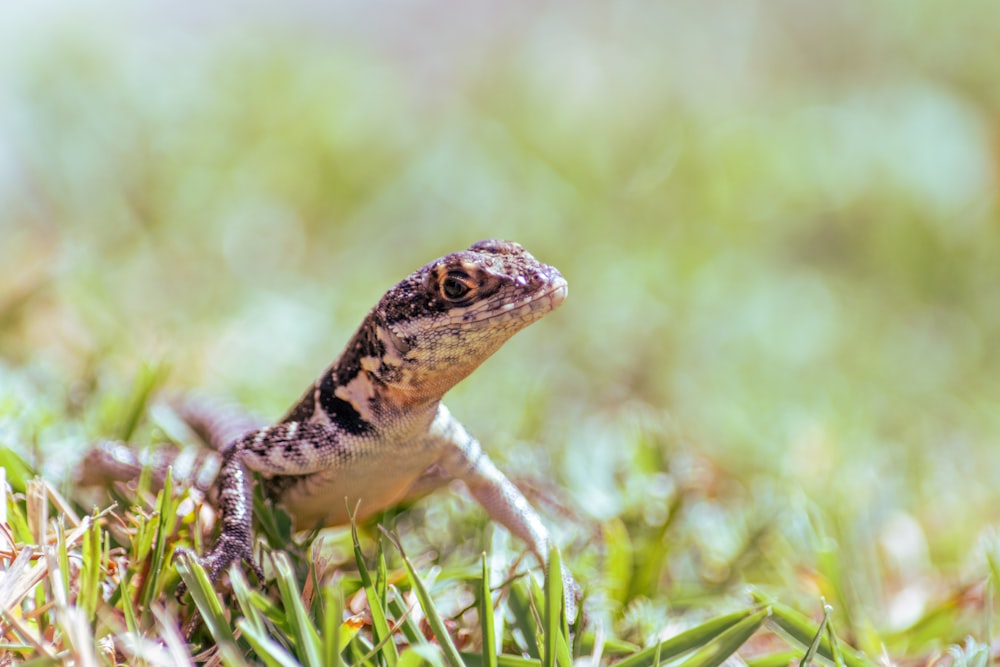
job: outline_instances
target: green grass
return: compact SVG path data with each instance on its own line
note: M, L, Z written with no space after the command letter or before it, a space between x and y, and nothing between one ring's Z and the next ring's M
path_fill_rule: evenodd
M263 591L250 587L241 571L232 572L232 591L223 595L216 591L196 559L177 551L171 565L163 562L164 544L175 546L190 528L178 512L187 493L173 493L170 481L151 506L79 517L64 513L50 520L49 512L67 504L54 488L36 477L8 500L15 547L0 590L6 639L3 650L33 664L162 664L209 660L224 664L311 665L361 664L372 665L570 665L575 657L589 656L601 663L616 658L625 667L643 667L678 658L691 667L716 667L756 636L785 631L789 646L831 658L838 640L802 615L759 598L742 610L718 616L644 649L621 640L595 634L607 631L600 624L578 623L575 637L569 633L562 594L560 558L555 550L542 588L524 572L496 589L490 587L489 560L484 553L482 574L462 573L435 577L433 582L407 559L398 539L386 532L400 566L390 569L379 546L374 574L354 532L355 571L323 569L319 558L302 572L286 552L267 549L265 559L274 578ZM475 604L456 615L447 613L434 594L471 587L479 590ZM366 604L362 612L344 617L344 600L364 593ZM506 610L507 631L494 606L494 595L519 599ZM180 575L191 595L188 605L180 605L171 594ZM851 667L873 664L857 653L842 661ZM111 523L125 529L126 543L116 539ZM284 545L302 556L309 544ZM412 617L420 613L428 631ZM467 619L473 611L480 625ZM491 631L485 637L476 627Z
M556 3L526 15L492 6L484 23L454 8L456 24L387 13L349 38L293 1L280 27L253 13L189 32L182 16L102 15L87 8L14 13L0 27L0 462L12 490L2 548L0 643L16 659L85 664L244 661L251 649L266 663L379 663L560 664L596 654L601 664L715 663L734 651L753 667L812 662L852 666L877 662L986 664L997 635L1000 313L996 301L1000 108L997 4L985 1L869 4L852 1L799 7L788 3ZM73 467L97 438L126 438L138 448L166 440L191 448L194 440L157 401L162 392L195 390L235 398L266 416L279 416L335 355L384 289L427 260L488 236L515 239L566 275L571 293L563 308L516 337L448 397L449 406L542 512L588 600L589 624L568 637L535 563L464 494L443 492L379 518L398 547L373 525L358 526L358 553L348 530L294 536L281 510L256 503L266 586L236 578L225 596L199 585L197 564L175 557L179 547L204 552L214 521L183 488L157 495L145 479L107 494L74 488ZM184 576L201 599L178 606L171 594Z
M10 548L0 596L3 605L4 651L35 664L158 664L208 661L213 664L321 665L569 665L581 658L632 667L678 662L695 667L717 666L738 651L754 666L817 662L848 667L871 667L882 653L915 657L940 646L940 639L964 630L988 632L994 612L995 567L980 577L980 590L957 590L904 632L891 632L842 596L837 576L850 581L835 553L803 552L816 546L790 541L808 517L787 512L770 526L750 530L751 545L735 545L725 577L706 561L698 585L665 579L689 556L670 555L675 548L707 553L693 538L705 529L697 512L684 516L683 504L705 502L702 489L678 490L684 498L654 528L622 519L608 523L599 544L571 542L569 562L582 576L589 616L570 633L562 596L559 553L554 554L541 586L517 545L495 540L477 568L462 557L444 558L419 534L420 506L379 518L393 530L336 532L297 540L287 531L288 517L259 498L255 505L262 528L261 555L269 580L259 589L239 571L232 572L231 590L216 591L190 552L202 530L201 514L188 491L176 488L168 476L166 487L154 496L140 487L119 487L119 506L82 516L50 483L31 475L30 466L8 449L3 452L13 491L7 501ZM746 588L746 581L763 581L761 559L793 561L807 554L827 567L810 573L778 569L763 588ZM139 410L138 433L154 422L145 400L150 388L143 378L134 390L143 397L119 401L122 419L129 421ZM986 647L971 639L949 650L978 661ZM172 593L182 579L191 593L184 605ZM731 517L719 517L711 531L734 530ZM813 603L796 607L806 590L813 590ZM731 498L721 503L732 516L738 504ZM492 530L478 520L485 545ZM615 563L625 552L630 552L631 564ZM666 535L679 546L667 548ZM671 591L657 598L656 589Z

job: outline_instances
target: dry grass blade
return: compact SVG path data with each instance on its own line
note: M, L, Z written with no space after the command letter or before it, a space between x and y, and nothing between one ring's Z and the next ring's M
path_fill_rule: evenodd
M193 665L185 641L181 636L176 625L176 619L167 612L163 605L157 603L150 607L157 624L158 634L163 641L173 667L188 667Z
M65 607L59 610L56 617L62 630L73 657L74 664L83 667L98 667L99 662L95 650L95 638L90 624L84 611L78 607Z
M74 528L79 527L81 519L74 509L72 504L51 484L47 481L41 480L45 490L45 494L63 520Z
M0 580L0 610L7 610L12 609L20 603L26 593L34 585L38 583L44 575L45 564L40 563L34 568L30 567L36 550L32 547L28 546L21 549L11 565L5 570L4 575Z
M33 547L24 547L0 579L0 613L6 623L12 627L21 639L32 646L41 656L54 659L59 649L36 635L28 628L16 611L26 595L45 577L47 570L46 561L40 560L32 568L31 563L34 553Z

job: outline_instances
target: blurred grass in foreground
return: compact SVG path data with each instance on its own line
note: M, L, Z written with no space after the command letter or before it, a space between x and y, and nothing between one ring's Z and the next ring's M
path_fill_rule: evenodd
M431 258L489 236L515 239L568 276L572 295L560 312L521 335L453 394L449 404L513 475L551 474L536 492L571 507L582 527L566 529L567 560L602 592L615 633L640 643L716 609L730 609L746 582L764 586L786 603L816 612L820 593L834 606L834 625L871 655L920 656L970 635L986 642L996 626L986 577L999 501L994 471L1000 470L1000 310L996 304L998 236L998 9L991 3L888 3L875 8L849 3L827 8L717 2L560 11L559 5L530 15L494 7L500 27L466 26L472 36L430 45L441 28L421 24L429 44L414 57L393 47L408 17L387 18L359 38L325 38L322 25L296 31L291 20L236 29L166 30L142 18L52 22L57 31L6 31L0 66L0 444L26 456L54 481L91 440L120 428L133 381L144 364L169 367L168 386L231 394L269 415L278 415L331 359L385 288ZM415 555L481 529L479 511L459 497L430 499L399 518ZM466 567L486 544L475 543L440 557ZM136 439L152 440L159 430L146 419ZM431 54L448 65L428 76Z

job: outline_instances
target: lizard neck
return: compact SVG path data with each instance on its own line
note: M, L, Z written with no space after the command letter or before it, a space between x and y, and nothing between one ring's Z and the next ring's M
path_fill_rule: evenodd
M399 347L399 343L386 328L381 326L373 314L369 314L335 363L327 369L286 416L283 421L308 421L331 424L351 434L372 436L413 428L422 428L432 421L444 391L411 382L416 377Z

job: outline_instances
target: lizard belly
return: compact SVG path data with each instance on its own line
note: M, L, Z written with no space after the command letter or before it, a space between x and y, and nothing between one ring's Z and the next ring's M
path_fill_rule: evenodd
M426 466L413 471L403 472L388 470L383 466L348 472L328 470L303 478L283 492L280 497L280 502L293 518L296 529L307 530L320 526L334 526L350 523L350 512L357 510L356 519L362 520L401 501Z

